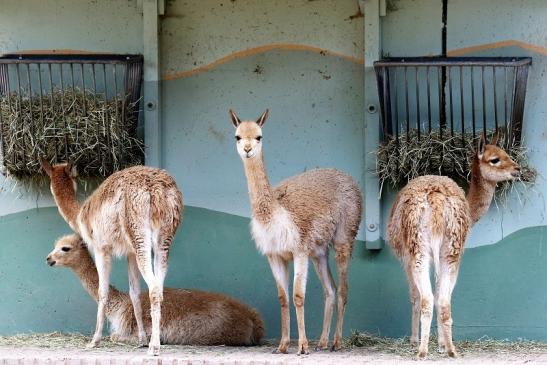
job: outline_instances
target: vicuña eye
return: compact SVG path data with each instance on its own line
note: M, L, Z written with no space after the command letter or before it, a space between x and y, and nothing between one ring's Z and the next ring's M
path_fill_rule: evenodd
M489 162L493 164L497 164L500 160L499 158L494 158L489 161Z
M61 250L65 252L67 252L71 250L71 248L69 247L62 247Z
M235 136L236 140L239 141L241 140L241 137L239 136Z
M258 141L260 141L262 138L262 136L257 136L256 139Z

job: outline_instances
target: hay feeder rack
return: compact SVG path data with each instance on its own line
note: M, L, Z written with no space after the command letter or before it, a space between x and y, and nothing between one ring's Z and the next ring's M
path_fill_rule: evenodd
M502 146L509 151L522 150L521 142L528 71L532 61L530 57L402 57L384 59L374 62L380 106L380 140L378 166L379 181L390 181L394 185L400 185L417 176L431 173L466 179L468 175L469 157L468 152L482 133L487 138L496 131L500 133ZM445 151L457 151L452 154Z
M124 155L138 143L136 135L139 113L139 103L141 91L143 59L141 55L94 54L8 54L0 57L0 112L1 156L5 171L17 177L31 176L40 173L39 157L45 156L53 162L60 162L77 159L86 164L86 169L82 175L93 176L106 176L124 167ZM119 122L127 138L124 142L113 139L114 122ZM132 163L138 163L139 156L132 156ZM83 139L84 134L88 136L88 140Z

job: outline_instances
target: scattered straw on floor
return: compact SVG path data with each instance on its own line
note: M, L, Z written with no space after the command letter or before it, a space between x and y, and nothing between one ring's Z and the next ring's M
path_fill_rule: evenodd
M452 135L445 131L441 137L440 131L433 131L429 133L422 132L419 139L417 129L412 129L407 133L401 133L398 139L393 138L380 145L377 152L378 161L376 171L379 177L381 187L388 185L397 188L404 186L407 182L419 176L428 175L442 175L451 177L460 184L468 182L470 177L470 168L473 156L473 152L476 148L478 138L473 138L472 133L456 133ZM534 182L536 178L536 170L529 166L527 160L527 149L521 145L511 147L508 151L511 157L522 166L522 178L516 181L502 183L498 188L498 196L506 196L515 185L526 187ZM504 139L503 134L499 140L500 145L504 145Z
M547 353L547 343L527 340L520 340L514 341L494 339L485 336L477 340L473 340L453 341L457 351L462 354L491 353L501 354L502 353L511 353L540 354ZM391 338L380 337L356 331L353 331L349 337L345 339L345 344L348 348L357 347L365 347L371 351L375 351L403 356L407 356L414 355L417 351L416 347L410 345L408 337L395 339ZM438 342L436 337L432 335L429 347L431 356L437 353Z
M463 355L488 353L497 354L540 354L547 353L547 343L524 340L512 341L491 339L486 336L478 340L472 341L467 340L461 341L454 341L457 351ZM0 346L22 348L22 347L55 349L60 348L85 348L91 337L76 333L66 333L54 332L50 333L24 334L9 336L0 336ZM415 356L416 348L410 345L408 338L387 338L354 331L344 341L345 351L349 351L353 348L364 348L368 351L407 357ZM98 349L102 351L117 351L126 352L135 350L135 344L112 342L108 336L103 338ZM163 349L171 349L184 348L186 352L193 350L199 353L213 348L208 346L181 346L165 345ZM430 342L430 357L447 357L443 354L437 354L437 338L433 335ZM263 346L253 348L260 350L267 347L266 353L277 346L277 342L273 340L267 340ZM239 348L235 347L213 346L217 350L224 347L227 352L240 351L251 351L253 347Z
M45 157L52 161L62 162L70 160L78 165L80 175L86 177L103 177L123 168L143 163L144 147L142 142L136 135L137 121L135 112L138 105L129 102L127 96L119 96L105 101L104 95L76 89L72 90L54 90L51 95L21 97L16 93L5 94L0 98L2 163L9 174L19 179L33 179L42 174L39 161L40 157Z

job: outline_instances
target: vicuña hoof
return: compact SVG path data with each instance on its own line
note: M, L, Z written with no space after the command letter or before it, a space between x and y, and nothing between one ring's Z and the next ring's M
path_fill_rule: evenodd
M287 354L288 352L289 344L290 342L291 341L282 339L279 344L278 348L271 353L278 354Z
M323 345L319 344L315 347L315 351L319 352L322 351L327 350L329 349L327 344Z
M452 358L458 358L459 356L455 349L452 349L447 351L448 356Z
M298 344L298 355L309 355L310 353L308 350L308 342L307 340Z
M148 352L147 352L149 356L159 356L160 352L160 345L149 345Z
M428 352L423 350L419 350L421 351L418 351L417 355L417 359L420 360L425 360L427 357Z
M446 352L446 348L445 345L439 344L438 349L438 353L444 353Z
M99 341L93 340L87 344L86 347L87 348L89 349L98 347L99 343Z

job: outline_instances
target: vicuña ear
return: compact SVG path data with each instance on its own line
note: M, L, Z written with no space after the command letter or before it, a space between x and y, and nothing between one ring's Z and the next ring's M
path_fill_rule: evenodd
M484 134L481 134L481 135L478 142L477 151L477 156L481 159L485 151L485 147L486 143L485 141Z
M42 168L46 173L47 175L51 177L52 170L52 166L51 165L47 159L43 157L40 158L40 163Z
M261 127L263 126L267 119L269 110L267 108L266 110L256 121L257 124Z
M237 116L234 111L230 109L229 112L231 118L232 124L233 124L235 128L237 128L241 122L241 121Z
M497 129L490 143L490 144L495 145L497 145L499 138L500 133L499 129Z
M68 162L65 167L65 171L70 177L74 179L78 177L78 172L76 167L72 162Z

